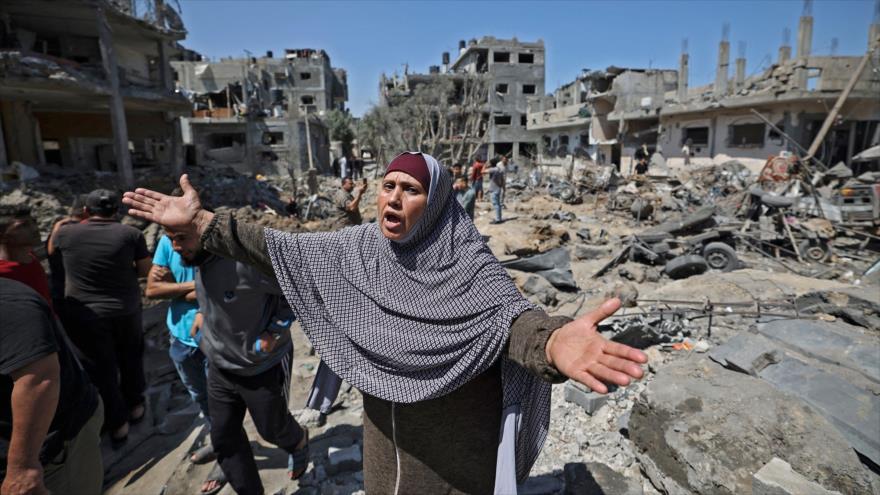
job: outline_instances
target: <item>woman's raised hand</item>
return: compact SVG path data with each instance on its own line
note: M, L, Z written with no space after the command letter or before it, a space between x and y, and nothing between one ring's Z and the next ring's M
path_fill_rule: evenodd
M134 192L124 192L122 202L130 207L129 214L161 225L175 231L196 231L199 235L203 232L213 215L202 208L198 194L188 180L188 176L185 174L181 176L179 184L183 192L183 196L177 197L138 187Z
M615 313L621 306L620 300L615 298L606 301L598 308L561 327L553 333L547 343L545 350L548 362L563 374L583 384L598 393L608 393L607 383L626 386L634 379L639 379L644 375L640 365L647 362L647 356L642 352L634 348L607 340L596 331L598 323Z

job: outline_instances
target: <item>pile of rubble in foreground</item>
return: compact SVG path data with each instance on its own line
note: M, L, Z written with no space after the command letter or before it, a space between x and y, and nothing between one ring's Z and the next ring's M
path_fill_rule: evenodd
M478 201L475 224L525 296L554 314L580 316L611 295L623 298L625 308L599 328L608 337L643 349L650 357L645 379L601 397L572 382L554 386L550 429L546 445L520 493L699 494L880 493L880 271L876 216L867 218L864 206L877 197L876 176L842 177L839 170L808 178L775 162L769 176L752 174L734 161L703 168L623 179L609 168L589 167L568 180L533 173L509 177L503 225L491 225L491 204ZM117 453L106 447L108 493L195 493L212 466L192 466L185 454L205 441L204 425L178 382L168 359L162 306L146 311L150 419L134 428L128 447ZM347 389L326 419L301 413L315 440L309 471L298 483L286 481L284 453L260 440L250 421L246 423L267 493L356 493L363 489L361 397L355 389ZM191 170L193 181L214 208L232 208L239 217L291 231L329 229L330 198L338 183L320 177L318 195L309 195L304 184L239 174L229 169ZM37 210L43 230L69 205L73 195L99 187L116 188L114 176L100 174L44 175L35 180L3 183L1 203L27 201ZM290 408L301 409L318 361L297 330ZM172 179L141 175L136 182L165 192L174 187ZM365 220L375 218L375 183L361 204ZM139 225L153 239L160 234L155 226Z

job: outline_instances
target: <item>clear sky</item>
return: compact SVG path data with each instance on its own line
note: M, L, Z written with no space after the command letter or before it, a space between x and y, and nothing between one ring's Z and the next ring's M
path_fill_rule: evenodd
M180 0L184 21L189 33L184 45L210 57L243 56L246 49L258 56L271 49L278 57L285 48L322 48L330 54L332 66L348 70L349 108L360 117L377 99L379 74L401 72L407 63L411 72L427 72L429 65L440 65L442 52L449 51L455 57L458 40L476 38L486 35L530 41L544 39L546 54L546 88L548 93L577 76L583 68L601 69L610 65L677 69L683 38L689 39L691 87L714 81L718 42L725 22L730 23L731 68L741 40L746 42L747 75L758 71L775 58L786 27L791 30L791 46L796 44L798 20L804 6L801 0L553 1L346 1ZM857 55L866 52L868 26L875 17L875 0L818 0L813 3L814 28L813 47L814 54L830 54L834 37L838 40L837 54Z

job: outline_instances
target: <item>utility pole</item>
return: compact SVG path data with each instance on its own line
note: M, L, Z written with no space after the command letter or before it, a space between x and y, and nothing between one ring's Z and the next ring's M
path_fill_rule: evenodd
M111 30L102 7L97 7L96 12L97 29L99 36L99 45L103 68L111 88L110 103L110 112L114 143L114 151L117 164L117 171L121 174L124 187L128 189L133 189L134 181L131 157L128 147L128 134L123 101L120 91L119 75L116 56L114 50Z
M858 81L873 53L879 45L875 42L874 46L863 56L859 64L851 76L850 79L838 98L822 125L813 142L808 150L804 161L808 162L812 160L822 143L842 107Z

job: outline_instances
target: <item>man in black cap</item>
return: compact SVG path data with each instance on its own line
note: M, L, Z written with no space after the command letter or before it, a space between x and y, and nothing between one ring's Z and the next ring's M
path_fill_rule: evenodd
M105 406L105 429L110 431L115 444L119 444L127 439L130 421L135 423L143 418L145 413L143 392L145 388L140 288L137 277L146 277L152 265L143 234L133 227L122 224L116 219L119 205L118 194L99 188L87 195L85 203L86 221L62 226L51 236L48 245L49 254L61 252L65 273L65 310L70 338L85 356L84 365L99 391Z

